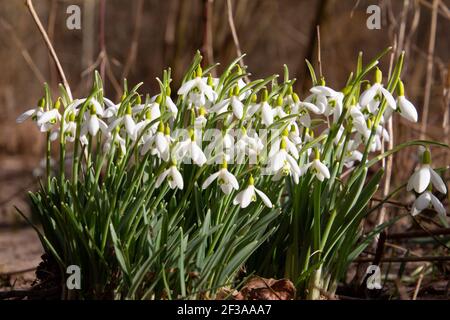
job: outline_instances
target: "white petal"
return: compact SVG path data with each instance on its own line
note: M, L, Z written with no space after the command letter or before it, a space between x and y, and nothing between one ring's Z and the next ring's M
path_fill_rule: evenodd
M179 89L177 93L179 95L186 95L194 86L196 82L195 79L193 79L184 83Z
M128 114L124 116L124 122L126 130L129 136L134 140L135 140L136 126L136 125L131 115Z
M224 176L225 176L227 181L229 181L229 182L233 188L237 190L239 189L239 185L237 180L234 175L227 170L223 171Z
M272 110L270 106L267 102L263 102L261 110L262 120L264 124L264 125L268 126L272 124L273 122L273 115Z
M399 96L398 98L398 102L400 111L400 115L412 122L417 122L418 120L418 114L416 109L413 104L409 101L403 96Z
M440 176L432 169L430 167L431 181L432 183L435 188L440 192L444 194L446 194L447 190L446 191L446 186L444 182Z
M329 169L322 163L318 160L314 160L315 164L315 166L319 171L325 178L329 179L330 177Z
M184 188L184 184L182 175L181 174L175 166L172 166L171 169L172 172L171 173L174 180L178 188L181 190Z
M23 122L30 117L36 112L36 109L30 109L21 114L16 120L17 123L21 123Z
M242 102L238 100L239 99L233 96L231 99L231 102L234 115L239 119L242 119L243 113L243 106Z
M96 135L99 129L99 122L97 117L94 113L94 115L91 115L88 121L89 121L88 126L88 130L91 135L94 136Z
M202 189L206 189L219 175L220 173L220 171L217 172L211 175L206 179L202 185Z
M386 100L389 107L394 110L396 109L396 104L395 100L389 91L382 87L380 89L382 93Z
M272 204L270 200L265 193L260 190L255 188L256 193L260 196L262 200L267 207L272 208L273 205Z
M443 205L439 200L439 199L432 194L430 194L431 202L434 208L440 215L445 217L446 215L446 211Z
M253 186L251 185L250 184L243 192L243 193L241 201L241 208L245 208L250 204L253 199L255 195L255 191Z
M155 187L158 188L162 183L167 176L170 172L170 169L168 169L163 172L163 173L159 175L155 184Z
M431 199L431 193L427 191L422 194L415 200L414 205L418 211L421 211L428 207L430 203Z
M428 186L429 185L431 176L430 175L430 170L428 166L424 166L418 170L415 174L417 175L414 181L414 186L413 184L414 189L417 193L421 193L425 191Z
M380 86L379 84L375 84L367 90L365 91L361 94L359 104L362 106L366 106L373 100L377 93Z

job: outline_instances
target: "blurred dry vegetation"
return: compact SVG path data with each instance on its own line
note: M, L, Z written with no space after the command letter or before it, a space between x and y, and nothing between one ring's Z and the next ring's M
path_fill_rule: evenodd
M358 52L363 51L366 62L389 45L393 46L396 53L406 50L405 69L402 76L408 97L419 109L419 122L415 124L404 122L399 116L394 119L393 128L395 144L414 138L424 138L449 143L450 53L450 0L444 0L278 0L232 0L234 22L241 51L247 54L244 60L254 78L282 72L283 63L288 66L292 77L297 78L296 89L304 98L309 82L305 58L317 65L317 48L316 25L320 25L321 64L328 85L340 90L355 66ZM83 97L88 92L94 68L101 71L106 82L106 96L116 100L121 93L122 80L125 76L131 84L144 81L143 92L154 93L158 88L154 77L161 76L163 68L172 67L175 88L197 49L201 49L208 63L220 62L219 71L237 55L237 49L230 29L227 0L33 0L36 10L57 52L75 97ZM56 95L59 78L53 62L23 0L0 0L0 224L14 220L13 205L25 208L25 191L35 184L31 171L38 165L43 153L43 137L30 121L19 126L14 122L18 115L36 104L43 92L43 81L48 82ZM417 164L416 151L412 150L395 155L392 169L391 188L402 184ZM377 3L381 8L381 30L370 30L366 27L367 7ZM66 26L68 5L78 5L81 9L82 25L80 30L69 30ZM435 149L432 158L439 166L448 166L450 159L448 151ZM389 56L381 60L381 68L386 75L389 68Z

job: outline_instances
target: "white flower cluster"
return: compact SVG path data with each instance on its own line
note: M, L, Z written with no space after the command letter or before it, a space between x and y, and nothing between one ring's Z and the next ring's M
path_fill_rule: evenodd
M381 71L377 69L374 83L361 94L359 100L346 98L345 94L327 87L323 81L310 89L310 94L302 101L292 89L292 82L272 86L271 92L264 86L257 87L258 82L246 83L239 67L226 79L203 75L201 68L197 67L192 77L183 83L177 92L178 96L177 103L172 98L168 80L161 93L143 103L137 94L116 104L106 98L98 99L93 97L71 101L60 114L60 99L52 106L48 107L42 99L37 107L27 111L16 120L20 123L30 116L42 132L47 132L52 140L62 136L63 143L72 142L88 145L95 138L103 142L103 152L110 152L115 145L115 151L124 155L136 144L141 156L151 155L162 167L156 181L157 188L167 181L170 188L184 189L182 164L190 163L200 167L207 165L220 167L204 179L201 187L206 190L215 180L225 194L240 190L240 184L230 164L248 165L247 186L236 195L233 203L245 208L259 196L267 207L273 207L269 197L256 187L253 173L272 176L273 182L290 176L295 183L299 183L300 177L307 173L322 181L331 177L329 167L340 161L349 169L363 159L363 152L370 141L369 152L379 151L390 136L383 126L395 110L410 121L417 121L417 113L413 105L404 97L403 84L399 83L399 94L397 101L381 83ZM323 142L333 127L338 130L332 146L335 151L332 157L326 156ZM375 131L373 127L380 112L384 113ZM214 133L208 139L208 130ZM208 145L205 140L212 139Z

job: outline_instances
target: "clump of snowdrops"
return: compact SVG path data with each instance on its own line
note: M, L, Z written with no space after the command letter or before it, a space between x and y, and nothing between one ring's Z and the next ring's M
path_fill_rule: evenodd
M71 100L62 86L60 97L53 100L47 87L37 107L24 113L17 121L30 117L47 136L47 177L38 192L30 193L33 210L42 225L41 241L64 275L68 265L79 265L82 273L82 287L75 295L86 298L170 299L177 298L213 298L220 288L238 286L240 268L247 262L247 269L262 275L289 277L309 298L317 298L318 289L332 290L348 265L386 224L374 230L360 243L358 234L361 221L370 211L367 204L376 191L383 173L382 168L369 177L368 169L385 157L406 146L438 144L426 141L411 141L369 159L369 154L380 151L389 137L384 125L395 112L411 121L417 121L417 111L406 98L400 77L403 58L401 54L386 86L382 85L382 73L376 66L381 55L363 67L361 54L355 71L342 91L336 91L325 85L325 79L317 79L309 63L313 86L304 101L292 90L296 79L290 79L286 66L282 82L276 75L248 82L244 80L250 75L234 60L217 79L209 73L216 65L201 69L201 56L197 53L178 90L171 87L170 69L164 72L157 95L141 95L138 91L141 83L130 89L125 80L122 101L114 102L104 97L102 81L97 73L90 95L82 99ZM436 201L429 190L416 200L414 214ZM426 161L425 166L433 182L439 178ZM423 179L413 178L412 187L420 179L420 193L425 191ZM74 294L63 289L63 298L70 297ZM58 153L59 158L54 166L51 157ZM375 75L373 83L364 79L371 74ZM391 95L398 89L397 102ZM445 191L439 183L438 191Z

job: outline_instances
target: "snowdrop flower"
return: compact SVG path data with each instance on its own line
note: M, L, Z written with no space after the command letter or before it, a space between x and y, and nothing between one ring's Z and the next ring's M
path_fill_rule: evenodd
M137 139L137 126L133 118L131 105L132 104L128 103L126 109L125 115L117 119L109 125L113 128L114 128L123 124L127 133L130 138L134 141Z
M399 107L400 115L408 120L412 122L417 122L418 118L417 110L416 109L412 103L408 100L406 98L404 95L404 86L402 81L399 81L398 88L398 92L397 103Z
M282 131L281 137L278 137L273 140L273 144L271 149L269 153L269 158L273 157L276 154L283 153L282 148L282 146L285 146L286 151L296 159L298 159L299 155L298 150L296 144L289 139L289 132L287 128ZM275 169L275 171L277 170L279 169Z
M196 89L201 96L205 96L210 102L214 102L217 97L216 93L210 85L208 85L208 78L202 78L202 71L199 65L196 72L196 76L194 79L186 81L179 89L177 93L185 97L190 92Z
M411 176L408 182L407 187L408 191L414 190L418 193L421 193L425 191L431 182L434 187L440 192L444 194L447 192L445 184L441 177L432 169L430 165L431 161L431 155L429 150L425 150L423 154L423 158L421 167Z
M324 109L321 112L326 116L333 114L333 121L336 123L342 112L343 104L344 94L336 91L324 85L319 85L310 89L310 92L314 94L319 97L325 97L327 102ZM322 99L321 98L323 108L323 98Z
M235 148L236 146L237 162L239 163L243 163L244 157L246 155L248 155L250 163L255 164L257 160L257 157L261 152L264 148L264 146L261 140L258 136L256 132L251 136L249 136L246 129L242 127L241 134L236 143Z
M259 111L261 107L261 103L257 103L257 98L256 94L253 94L251 98L251 101L247 109L246 115L246 119L250 119L253 115Z
M40 129L41 132L48 132L55 126L57 122L61 120L61 116L58 109L59 107L59 100L57 100L56 104L55 102L55 107L48 111L43 112L37 120L37 124Z
M254 185L254 180L253 176L250 176L249 181L247 188L237 194L233 201L234 206L239 204L241 208L245 208L252 202L256 201L256 194L259 195L259 196L267 207L272 208L272 204L269 198L261 190L257 189Z
M430 191L426 191L420 195L415 201L413 205L411 210L411 214L414 216L418 214L423 210L431 206L435 209L438 214L444 217L446 216L446 211L443 205L436 196L434 196Z
M152 155L155 155L165 161L169 161L170 149L170 144L172 141L170 135L170 129L167 125L166 128L161 121L159 124L157 133L153 135L147 135L144 140L144 142L141 151L141 155L143 155L150 151Z
M227 162L224 160L222 164L222 168L217 172L209 176L204 182L202 186L203 190L207 188L213 181L217 179L222 191L227 195L231 193L233 189L237 190L239 189L239 185L234 175L227 170Z
M181 190L183 189L184 185L183 178L181 174L177 168L175 162L172 162L171 166L158 176L155 185L157 188L162 184L165 179L167 179L170 188L173 189L177 188Z
M360 111L360 107L357 103L357 105L352 106L350 110L350 115L352 119L352 122L353 126L356 130L358 132L367 140L368 140L371 132L368 127L367 124L366 119L362 112Z
M17 123L22 123L26 120L31 117L32 120L37 122L37 121L40 117L44 111L45 102L45 98L41 98L38 103L38 105L36 108L30 109L21 114L16 120Z
M121 104L121 103L116 104L111 101L110 99L106 98L103 99L106 106L103 115L104 118L109 118L116 117Z
M239 97L239 88L237 85L232 91L229 98L222 101L214 105L211 109L211 111L217 113L217 114L221 114L228 111L228 110L230 106L233 113L238 119L242 119L243 116L244 106Z
M198 145L195 138L195 133L193 129L189 131L190 137L183 141L178 144L174 151L177 155L177 159L181 160L187 158L191 159L195 165L201 166L206 163L207 159L202 150Z
M103 113L103 109L102 108L98 109L98 105L99 105L97 101L93 99L90 104L89 107L89 112L81 130L81 135L84 136L88 133L92 136L96 136L96 135L100 129L103 133L108 131L108 127L104 121L98 118L99 115L100 117ZM93 102L95 101L96 103Z
M278 120L283 118L287 116L286 112L283 109L283 99L281 95L279 95L276 101L276 105L275 108L272 109L272 112L274 120Z
M288 141L287 137L283 137L279 143L280 147L269 155L269 167L272 172L276 172L280 170L283 170L284 175L290 174L292 170L299 176L301 175L301 171L294 157L289 154L286 149L288 145L287 142ZM294 144L295 151L296 149ZM292 151L292 149L289 150Z
M74 142L75 141L77 125L75 121L75 114L74 112L70 112L64 124L63 130L64 130L63 134L66 140L70 142Z
M361 94L359 104L364 107L371 106L368 110L372 113L376 112L374 106L378 107L380 101L376 98L383 96L386 100L388 106L394 110L396 109L396 104L395 100L389 91L385 89L381 83L382 78L382 74L379 68L376 68L375 75L375 83L368 89Z
M126 143L125 139L120 136L120 127L115 127L115 134L109 134L105 142L103 149L104 152L109 152L113 144L118 145L120 149L121 153L123 156L126 152Z
M264 89L262 97L261 107L260 108L262 123L267 127L271 125L274 121L273 111L271 106L269 105L268 100L268 93L267 89Z
M330 174L328 169L320 160L320 155L317 149L315 149L315 159L311 162L305 166L305 169L310 169L317 178L319 181L323 181L325 178L328 179L330 178Z

